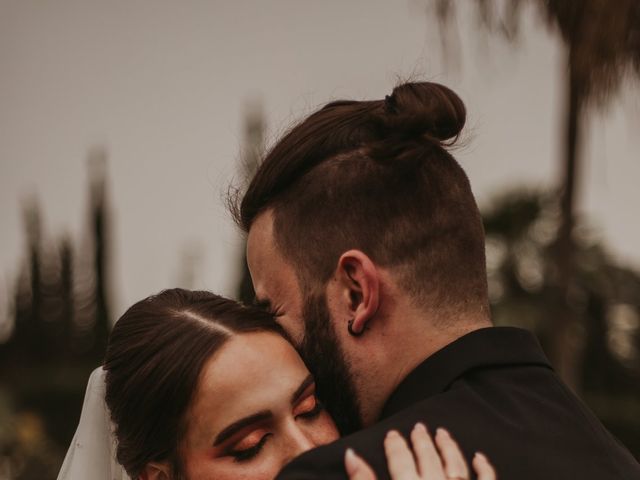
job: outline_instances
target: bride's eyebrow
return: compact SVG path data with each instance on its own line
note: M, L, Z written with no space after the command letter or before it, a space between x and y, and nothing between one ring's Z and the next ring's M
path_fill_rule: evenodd
M314 378L310 373L303 381L296 390L293 394L291 398L291 403L292 405L296 403L307 389L310 385L314 383Z
M272 418L272 413L266 410L243 418L231 424L222 430L216 437L213 444L214 446L218 446L241 430L254 423L260 422ZM308 388L308 387L315 382L313 377L310 373L297 388L291 397L291 405L295 404Z
M271 418L273 414L269 411L262 411L241 419L231 424L222 430L216 437L214 441L214 446L217 446L225 441L241 430L254 423L260 422Z

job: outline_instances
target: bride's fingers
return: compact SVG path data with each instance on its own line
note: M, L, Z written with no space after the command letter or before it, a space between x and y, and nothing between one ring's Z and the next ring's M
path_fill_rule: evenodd
M445 429L440 428L436 431L435 442L441 454L445 472L447 478L454 479L469 479L469 473L466 462L456 442Z
M488 460L486 456L478 452L474 456L472 464L475 471L477 475L478 480L496 480L496 475L495 471L493 467Z
M376 480L376 476L374 472L368 464L350 448L346 450L344 462L347 474L350 480Z
M413 456L404 438L396 431L390 431L387 435L384 442L384 447L391 478L395 480L410 480L419 479L418 474Z
M418 422L411 433L411 438L413 449L421 478L426 478L430 480L444 480L445 478L442 463L431 438L424 424Z

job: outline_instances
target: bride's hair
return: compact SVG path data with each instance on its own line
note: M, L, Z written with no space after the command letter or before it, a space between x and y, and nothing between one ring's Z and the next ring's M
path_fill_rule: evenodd
M259 309L241 305L236 302L208 292L171 289L138 302L128 309L115 325L110 337L104 364L106 375L106 399L117 438L117 459L132 479L136 479L149 462L169 461L175 477L181 477L180 442L186 427L185 415L198 384L200 373L207 359L234 334L259 331L274 332L287 338L271 314Z
M368 101L341 100L329 103L297 124L269 150L244 194L230 197L230 207L238 224L248 232L256 218L267 209L273 211L275 242L296 269L303 291L311 292L331 278L340 254L352 248L362 250L379 265L397 269L402 286L418 303L441 311L467 309L488 309L483 226L466 174L448 150L457 140L465 123L466 113L464 104L457 94L443 85L429 82L412 82L399 85L384 99Z

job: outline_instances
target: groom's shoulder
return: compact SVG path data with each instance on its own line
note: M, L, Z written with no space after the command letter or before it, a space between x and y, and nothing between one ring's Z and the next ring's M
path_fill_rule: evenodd
M343 437L336 441L309 451L296 458L283 469L278 476L276 480L347 479L343 461L346 448L352 448L369 462L376 472L386 471L386 462L384 456L383 444L384 436L389 429L396 428L391 425L376 424L359 432ZM385 478L380 475L380 479Z
M330 444L314 449L296 458L281 471L276 480L347 479L344 467L344 455L347 448L352 448L369 463L380 480L389 479L383 443L388 430L399 430L407 439L416 422L424 422L432 432L439 427L446 427L457 440L468 462L476 451L487 453L503 478L537 479L546 477L595 479L610 478L640 478L640 467L628 451L613 438L593 415L554 378L543 380L530 375L526 388L503 389L493 383L481 388L469 381L459 381L447 391L415 403L374 425ZM624 473L617 476L610 473L617 470Z
M434 415L424 415L426 406L435 416L446 415L446 408L440 408L440 403L437 399L433 398L414 405L376 424L350 435L341 438L336 441L309 451L296 458L283 469L278 476L276 480L348 479L344 467L344 456L347 448L352 448L367 461L376 473L378 480L388 479L387 467L383 444L386 434L391 430L397 430L407 435L417 422L428 422ZM440 425L434 425L433 429Z

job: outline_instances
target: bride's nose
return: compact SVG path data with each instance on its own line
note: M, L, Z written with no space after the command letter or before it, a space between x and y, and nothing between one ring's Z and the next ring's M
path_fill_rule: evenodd
M287 442L287 455L286 462L307 451L317 446L314 442L311 436L307 432L294 422L292 425L288 426L286 434Z

